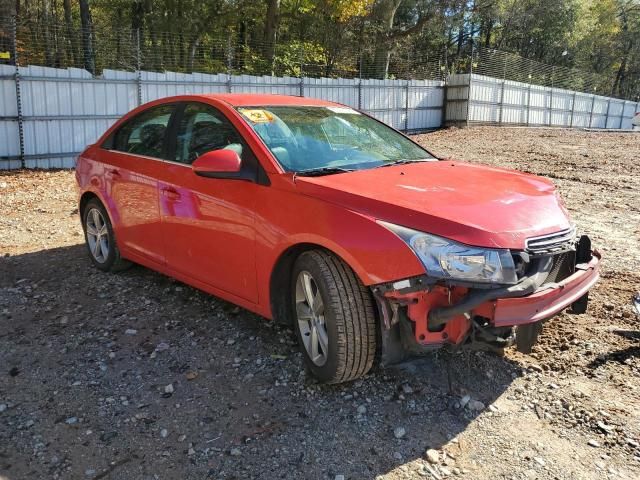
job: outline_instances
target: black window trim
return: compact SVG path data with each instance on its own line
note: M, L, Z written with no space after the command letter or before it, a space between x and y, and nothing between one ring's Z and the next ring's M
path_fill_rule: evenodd
M171 161L166 159L144 155L130 153L115 149L115 143L117 135L123 128L143 115L157 108L172 106L174 109L169 119L167 126L167 132L163 141L163 154L169 157L167 148L168 144L168 138L170 138L172 134L172 127L179 109L180 102L166 102L143 110L117 127L100 146L100 148L110 151L132 156L161 161Z
M173 139L171 147L172 158L175 158L175 154L177 146L177 136L179 127L186 109L189 104L201 105L211 109L221 117L227 121L229 125L242 141L243 146L247 148L251 156L255 159L256 167L255 172L248 172L252 174L247 176L247 172L225 176L225 179L245 180L268 187L271 183L258 157L245 139L240 133L228 116L218 108L206 102L193 100L176 102L179 106L176 110L176 114L172 127L169 131ZM185 166L191 168L191 164L184 163L173 160L166 160L169 162Z
M179 126L186 108L188 104L200 104L212 109L225 119L237 134L251 154L255 159L257 167L255 173L250 176L242 173L236 176L228 176L227 179L246 180L264 186L269 186L271 182L258 157L235 126L224 112L209 103L194 100L192 101L183 101L162 103L146 109L140 112L120 125L100 144L100 148L120 154L143 158L185 167L191 169L191 165L173 160L130 153L114 149L115 138L120 130L135 119L153 109L164 106L173 106L175 107L169 120L166 137L163 143L163 152L167 157L174 158L177 146L177 137Z

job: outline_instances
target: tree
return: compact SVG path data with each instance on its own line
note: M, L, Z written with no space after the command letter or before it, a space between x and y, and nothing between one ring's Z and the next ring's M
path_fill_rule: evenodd
M89 7L88 0L79 0L81 25L84 68L90 72L95 74L95 55L93 47L93 27L91 17L91 13Z

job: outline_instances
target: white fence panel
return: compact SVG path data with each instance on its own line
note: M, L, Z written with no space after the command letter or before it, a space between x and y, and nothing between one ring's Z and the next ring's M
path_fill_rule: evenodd
M359 80L338 78L337 79L325 78L304 78L304 96L309 97L318 98L350 106L354 108L359 108L361 100L359 89Z
M23 156L25 167L48 168L72 168L77 154L92 143L120 117L139 105L160 98L182 94L221 93L232 92L312 96L360 108L396 128L421 130L440 127L441 123L445 82L431 81L335 79L322 78L318 79L285 77L165 72L130 72L105 69L101 77L93 78L87 71L79 69L61 69L33 66L20 68L22 128L25 143L21 152L16 92L15 67L0 64L0 169L21 168Z
M620 128L625 129L629 129L633 128L632 120L636 112L640 112L640 103L636 103L627 101L624 105L623 111L624 118L623 116L623 121Z
M117 119L140 104L160 98L181 94L222 93L231 92L298 95L320 98L359 108L399 130L424 130L442 126L445 82L425 80L394 80L307 78L167 72L134 72L104 70L102 77L94 78L83 69L61 69L33 66L20 68L21 123L18 119L15 67L0 64L0 169L18 168L22 165L41 168L73 167L75 157L85 146L92 143ZM477 75L462 74L450 76L446 89L446 122L453 122L561 126L624 129L631 128L631 118L640 109L637 103L565 90L532 85ZM22 149L20 141L20 124L23 132Z
M20 168L20 160L14 159L19 156L20 151L19 132L17 118L18 112L16 98L16 87L14 79L12 77L15 73L15 67L7 65L0 65L0 170L5 169Z
M522 124L536 126L580 127L595 128L630 129L633 116L638 107L638 103L561 89L534 85L478 75L461 74L450 76L447 91L446 122L451 123L506 124Z
M444 82L439 81L421 80L413 80L409 83L408 90L408 103L407 101L408 115L407 126L408 130L421 130L441 127L442 121L442 112L444 100Z

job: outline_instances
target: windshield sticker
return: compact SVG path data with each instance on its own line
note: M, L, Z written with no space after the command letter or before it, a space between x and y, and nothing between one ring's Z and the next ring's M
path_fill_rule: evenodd
M274 121L274 116L269 112L265 110L259 109L239 109L240 113L253 123L270 123Z
M335 107L329 106L331 107L325 107L329 110L334 113L343 114L347 114L360 115L360 112L358 112L348 107Z

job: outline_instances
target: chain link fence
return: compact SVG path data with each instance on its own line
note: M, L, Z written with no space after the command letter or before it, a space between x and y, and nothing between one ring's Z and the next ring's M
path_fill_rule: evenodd
M600 95L610 96L630 100L637 100L640 96L640 78L627 77L616 84L615 78L561 66L550 65L527 59L515 54L477 46L472 53L470 62L467 66L469 72L499 79L568 90Z
M104 69L162 71L185 73L220 73L240 75L300 76L338 78L442 79L448 72L439 55L416 53L406 54L390 50L388 57L379 61L371 46L351 44L343 47L327 48L315 43L299 41L271 44L233 34L225 35L161 32L146 29L106 28L95 25L89 29L57 23L21 19L15 24L17 59L20 65L37 65L61 68L73 67L85 69L94 75L100 75ZM8 52L0 62L11 63L16 61L12 54L12 32L14 19L0 25L1 51Z
M7 18L0 26L0 63L14 63L62 68L73 67L85 69L95 76L100 75L103 69L161 71L212 73L308 77L347 78L426 79L441 80L454 73L475 73L496 78L634 100L640 98L640 78L626 78L617 83L615 78L560 66L554 66L527 59L515 54L482 47L474 47L470 55L447 56L446 52L429 52L397 47L382 55L372 46L354 41L343 46L330 48L311 42L297 41L269 44L236 34L223 36L197 32L159 32L147 29L115 28L95 24L89 29L57 22L45 22L41 20Z

